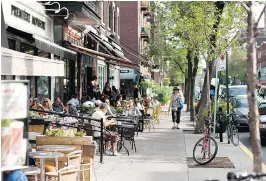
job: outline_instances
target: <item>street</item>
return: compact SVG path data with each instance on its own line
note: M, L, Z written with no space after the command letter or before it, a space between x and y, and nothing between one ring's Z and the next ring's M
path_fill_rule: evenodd
M250 151L252 150L249 136L249 132L240 132L239 134L240 140ZM263 161L265 165L266 163L266 145L264 145L262 146L263 156Z

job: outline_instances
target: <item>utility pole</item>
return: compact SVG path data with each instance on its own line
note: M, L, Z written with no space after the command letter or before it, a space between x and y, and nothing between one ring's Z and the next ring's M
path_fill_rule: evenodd
M229 65L228 67L229 62L229 58L227 50L226 52L226 93L227 107L227 115L229 115L229 67L228 69ZM228 144L230 144L230 140L228 136Z

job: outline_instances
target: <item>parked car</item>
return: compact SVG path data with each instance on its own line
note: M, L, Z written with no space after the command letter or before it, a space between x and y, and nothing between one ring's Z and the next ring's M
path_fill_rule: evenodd
M231 103L233 108L232 113L232 119L237 122L238 127L239 129L243 128L247 128L249 127L248 112L249 114L248 99L247 95L236 95L238 96L234 96L231 100ZM262 101L264 101L261 97L257 96L257 101L259 105Z
M229 98L231 99L233 97L240 95L247 95L247 85L238 85L234 86L229 86Z
M265 100L263 101L258 105L259 111L259 117L260 123L259 128L260 132L261 142L262 144L265 143L266 139L266 102Z

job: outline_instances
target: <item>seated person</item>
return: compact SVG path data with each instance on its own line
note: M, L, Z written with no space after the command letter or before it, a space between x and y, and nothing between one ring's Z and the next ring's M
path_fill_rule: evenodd
M141 116L142 114L140 111L136 105L135 107L133 100L129 100L128 103L127 107L126 116Z
M53 106L53 111L56 112L60 113L64 112L64 105L61 101L60 98L56 98L55 101L52 106Z
M90 96L86 96L86 102L85 102L81 105L84 107L95 107L93 102L92 101Z
M152 106L157 106L161 103L157 100L157 97L155 95L152 99L151 104L152 102Z
M77 107L79 104L79 102L77 94L73 94L75 95L72 95L70 101L69 99L68 104L74 107Z
M97 119L98 120L103 119L104 127L112 126L116 124L114 120L108 120L106 117L107 109L107 105L106 103L102 103L99 107L99 109L94 112L91 118L93 119ZM112 154L112 152L115 156L122 155L117 152L117 145L119 138L119 137L118 133L110 131L105 131L104 133L104 137L108 139L111 138L113 143L112 147L113 149L111 152L111 145L109 140L106 145L107 147L107 154ZM91 121L92 126L93 124L93 129L95 130L93 134L94 137L100 137L100 122L92 120Z
M120 95L118 95L116 99L115 107L116 106L117 107L121 107L122 105L122 96Z

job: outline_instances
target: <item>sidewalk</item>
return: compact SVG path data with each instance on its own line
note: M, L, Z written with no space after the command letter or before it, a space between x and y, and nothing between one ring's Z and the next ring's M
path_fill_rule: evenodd
M175 181L179 180L186 181L203 181L208 178L218 179L222 181L226 180L226 176L229 171L252 171L252 163L248 156L238 147L231 145L227 145L227 140L223 143L219 143L219 148L217 157L228 157L235 166L233 169L211 168L188 168L186 161L186 157L192 157L193 148L196 142L202 135L188 134L184 134L182 130L191 130L191 123L189 119L189 114L183 111L180 127L183 129L177 130L171 130L172 125L171 118L164 115L162 116L160 125L156 125L156 130L150 132L146 130L138 135L136 138L137 153L130 149L130 155L116 156L105 156L103 165L99 163L99 157L95 157L95 168L98 181L163 181ZM128 142L127 148L131 148Z

